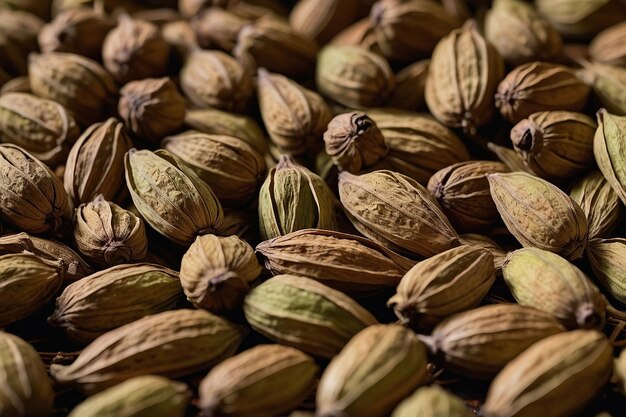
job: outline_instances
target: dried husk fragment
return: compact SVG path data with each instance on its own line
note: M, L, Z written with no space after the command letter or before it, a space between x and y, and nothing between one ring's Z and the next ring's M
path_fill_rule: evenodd
M387 101L386 105L393 108L411 111L417 111L426 110L425 95L425 86L429 71L430 59L424 59L407 66L398 72L395 76L396 82L394 91Z
M162 143L162 147L177 157L197 174L199 178L209 185L222 204L240 207L246 205L256 196L259 185L266 171L263 156L244 140L234 137L189 131L178 135L167 137Z
M420 262L405 274L398 286L395 295L389 299L387 305L393 308L397 316L403 323L416 325L421 328L431 328L444 319L456 313L470 309L477 306L488 292L495 280L495 271L493 257L485 248L462 246L446 251Z
M184 417L192 394L185 383L172 381L160 376L147 375L135 377L90 397L72 409L68 417L134 417L142 415L177 417Z
M593 165L593 139L597 126L593 119L585 114L565 111L547 111L535 113L517 123L511 130L510 136L513 146L529 168L540 177L551 180L565 180L579 175L588 171Z
M556 318L568 329L582 328L591 329L602 329L605 323L607 302L605 298L587 276L575 266L563 258L553 253L535 248L525 248L509 253L506 259L503 268L504 279L518 303L540 309L552 314Z
M272 416L282 414L296 407L305 399L315 386L318 367L312 358L294 348L274 344L256 346L224 361L211 370L207 376L200 382L199 393L200 397L198 407L204 416L219 415L227 417L232 416Z
M626 116L626 68L597 63L586 63L585 61L583 76L587 78L592 86L596 97L608 112L618 115Z
M231 56L221 51L196 49L189 54L180 73L180 81L182 90L196 108L214 108L229 111L242 112L246 109L253 90L253 84L251 76L245 68Z
M0 305L4 306L0 312L0 327L4 327L27 317L40 309L50 300L61 286L63 281L62 266L62 261L47 261L29 253L19 253L17 254L9 254L0 256Z
M579 330L553 335L536 343L508 364L491 384L483 410L486 417L510 417L535 416L550 410L550 415L556 417L572 415L580 410L594 398L610 377L613 364L612 349L605 335L597 331L585 330Z
M95 273L67 286L56 301L56 307L48 322L62 330L71 340L83 344L89 343L105 333L148 315L170 310L175 308L182 295L182 289L177 272L154 264L140 263L114 266Z
M158 232L173 242L182 245L190 245L197 235L212 233L219 228L223 215L221 204L209 186L197 176L195 172L184 164L179 158L164 150L152 151L131 149L125 156L126 182L134 204L144 219Z
M41 54L30 54L29 59L29 69L30 85L33 93L40 97L56 101L69 110L80 124L87 125L101 121L109 114L115 103L117 92L117 87L111 75L98 63L88 58L75 54L55 52Z
M170 78L161 78L159 79L145 79L128 83L120 91L121 96L118 105L118 112L129 130L142 139L156 144L165 136L176 132L183 126L185 118L185 100L178 91L176 86Z
M441 323L435 328L430 336L419 336L425 342L432 354L443 363L445 367L459 374L472 378L489 379L496 375L504 366L537 341L557 333L564 332L565 328L550 314L534 308L512 304L494 304L480 307L454 315Z
M360 12L359 7L359 0L301 0L296 3L289 16L289 24L307 37L315 40L320 44L325 44L335 35L347 27L356 20Z
M124 183L124 155L132 147L132 143L122 123L112 117L105 121L92 125L83 132L70 151L66 164L63 178L64 188L75 206L88 202L100 194L108 201L121 202L126 197L128 192Z
M3 376L3 386L0 396L0 409L3 417L49 416L53 410L54 394L51 381L48 376L44 364L39 355L31 345L17 336L0 331L0 372Z
M476 129L489 123L494 113L494 94L504 71L502 59L493 46L478 32L475 20L467 21L460 29L455 29L438 43L432 55L429 67L429 75L426 82L425 98L430 111L441 123L452 128L461 128L469 134L474 134Z
M366 293L377 289L396 286L404 275L415 263L403 258L367 239L357 236L343 233L313 229L306 229L260 243L255 250L261 255L266 268L275 275L282 274L291 274L309 277L341 291L352 293Z
M230 53L236 44L238 35L242 28L250 23L250 20L241 17L225 9L217 7L212 7L202 11L191 20L191 25L197 41L200 47L207 49L216 47Z
M422 186L411 178L392 171L381 170L358 176L343 171L339 177L339 192L341 201L352 224L361 233L391 250L408 257L430 257L458 245L458 235L432 195Z
M386 415L405 397L419 386L425 383L427 378L427 366L426 350L415 334L410 330L398 325L373 325L358 333L329 364L323 374L318 387L316 399L317 410L316 417L350 416L369 417L381 417Z
M28 151L35 157L49 166L54 167L59 164L65 162L70 148L80 135L79 128L74 119L63 106L53 101L36 97L30 94L20 93L5 93L0 96L0 134L3 142L12 143L19 146Z
M148 242L143 220L131 212L124 209L114 203L107 201L100 195L90 202L81 204L76 210L74 224L74 239L78 250L89 260L95 264L110 266L142 260L147 254Z
M620 238L614 238L610 239L597 239L591 240L586 252L586 256L592 269L594 278L608 294L623 304L626 304L626 239Z
M593 61L613 66L626 67L626 44L624 40L626 37L626 22L622 22L607 28L594 37L589 46L588 54Z
M598 126L594 138L594 145L593 145L595 160L600 170L610 185L623 203L626 204L626 145L623 139L626 132L626 117L622 117L611 114L602 108L597 114Z
M394 410L390 417L413 417L417 416L424 417L471 417L473 415L461 399L443 389L437 385L419 388L410 396L404 399Z
M622 21L626 18L626 11L619 0L536 0L536 6L540 14L546 17L555 28L564 36L575 38L587 39L609 26Z
M31 233L57 232L61 230L64 222L70 217L70 208L68 204L68 197L61 182L47 166L23 149L15 145L3 144L0 148L0 216L3 220L8 221L24 231Z
M565 111L580 112L585 104L591 88L579 77L573 69L560 65L541 62L532 62L515 67L500 83L495 94L495 104L504 118L512 123L516 123L534 113L546 111Z
M567 259L574 260L581 257L586 246L588 238L587 233L587 222L584 211L569 196L552 184L544 180L526 173L516 172L507 174L488 174L491 194L502 219L510 232L525 247L534 247L556 253Z
M254 249L247 243L237 236L221 237L213 235L204 235L197 238L184 255L181 262L180 279L186 296L195 307L215 311L230 310L240 305L244 296L249 291L249 284L261 274L261 268L255 256Z
M366 327L377 324L376 319L365 309L349 297L318 282L308 278L291 275L277 275L251 290L245 299L243 308L246 319L254 330L279 343L297 348L312 355L328 358L335 356L353 336Z
M395 77L386 59L380 55L362 48L354 46L338 46L328 45L319 52L316 73L316 82L319 93L349 108L356 108L375 107L384 104L393 91L395 84Z
M54 380L59 384L72 386L87 394L98 392L124 381L137 376L153 374L174 378L191 374L211 367L234 354L243 338L243 330L228 321L203 310L182 309L150 315L103 334L82 350L76 360L70 365L53 364L49 369Z

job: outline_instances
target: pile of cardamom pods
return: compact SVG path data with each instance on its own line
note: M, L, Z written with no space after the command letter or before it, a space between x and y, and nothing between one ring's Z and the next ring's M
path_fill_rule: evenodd
M626 177L626 0L0 0L0 417L460 417L618 417L626 415Z

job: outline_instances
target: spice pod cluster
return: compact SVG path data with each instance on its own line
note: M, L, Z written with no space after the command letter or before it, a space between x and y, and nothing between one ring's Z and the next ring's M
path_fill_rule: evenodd
M0 0L0 417L552 417L620 417L626 407L626 184L626 2L617 0Z

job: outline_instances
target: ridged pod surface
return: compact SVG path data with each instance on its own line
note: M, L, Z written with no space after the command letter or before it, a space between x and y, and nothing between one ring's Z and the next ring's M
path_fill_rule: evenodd
M390 417L470 417L474 415L465 405L461 399L449 393L436 384L431 386L418 388L416 392L402 401L394 410Z

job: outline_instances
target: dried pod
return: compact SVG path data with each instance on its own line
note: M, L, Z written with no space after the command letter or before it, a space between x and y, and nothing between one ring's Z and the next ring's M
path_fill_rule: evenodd
M386 415L406 396L427 381L427 366L426 350L415 334L410 330L398 325L373 325L358 333L329 364L321 377L316 396L317 411L316 416L323 417L339 416L381 417Z
M185 20L177 20L175 21L169 22L161 26L161 34L164 39L171 47L171 60L177 65L181 64L189 53L193 50L198 48L196 36L190 23Z
M11 334L0 331L0 372L3 376L3 386L0 398L0 408L3 417L49 416L52 412L54 399L54 394L51 381L47 374L45 366L36 350L28 343L20 338Z
M552 184L544 180L522 172L515 172L507 174L489 174L488 178L491 194L502 219L510 232L525 247L535 247L559 254L567 259L573 260L581 258L587 243L587 223L584 212L569 196Z
M264 153L267 148L267 141L261 128L255 120L247 116L223 111L215 109L199 109L197 110L187 110L185 117L185 124L191 128L198 131L209 134L235 137L243 140L252 146L260 153Z
M368 51L382 55L375 36L374 33L374 22L368 18L364 18L352 24L336 35L329 43L330 45L337 46L354 46L362 48ZM372 7L374 2L371 2Z
M395 85L395 77L387 61L382 56L359 47L351 46L328 46L319 51L316 73L316 83L320 93L345 106L354 108L375 107L383 104L391 94Z
M161 76L165 74L168 66L171 47L163 38L158 27L154 24L149 22L130 18L128 15L123 14L119 17L118 26L109 32L102 47L102 54L104 65L118 83L123 84L135 80Z
M549 312L569 329L578 328L591 328L602 329L605 321L606 300L595 285L575 266L563 258L553 253L535 248L525 248L513 252L508 255L503 266L503 276L513 295L519 304L530 306Z
M325 44L335 35L355 21L359 13L359 0L300 0L295 5L289 16L289 24L307 37L315 40L320 44Z
M61 243L56 241L29 235L23 232L21 233L4 235L0 237L0 255L23 253L29 253L33 254L47 262L56 263L61 262L61 267L63 278L65 283L70 283L82 278L93 272L91 268L78 254L68 247Z
M107 332L151 314L155 314L175 308L182 295L182 289L177 272L154 264L141 263L115 266L95 273L67 286L63 292L56 300L56 309L48 319L49 323L63 330L70 339L79 343L89 343Z
M82 392L90 394L107 388L136 376L155 374L173 378L188 375L211 367L234 354L243 338L242 330L226 320L203 310L182 309L150 315L103 334L82 350L77 359L70 365L53 364L50 368L51 375L57 383L76 387Z
M429 75L426 82L425 98L429 109L440 122L449 127L461 128L469 134L474 134L476 129L487 124L492 118L494 111L494 100L493 95L496 91L497 84L502 78L504 69L502 59L492 45L478 32L475 21L471 20L465 23L462 28L454 30L438 43L433 53L429 67Z
M599 63L585 63L585 68L583 74L589 81L593 88L595 95L608 112L626 117L626 68L613 66Z
M496 375L504 366L537 341L557 333L564 332L565 328L550 314L534 308L512 304L495 304L481 307L454 315L441 323L434 329L431 336L420 336L430 350L447 368L462 375L474 378L489 379Z
M581 207L587 219L589 241L596 238L607 238L623 218L625 213L624 208L617 193L613 189L609 183L599 171L593 171L576 182L570 192L570 197Z
M298 406L314 388L318 367L311 357L293 348L279 345L259 345L222 362L213 369L200 383L199 392L200 397L198 407L205 416L219 415L224 416L266 416L281 415ZM288 388L284 385L288 381Z
M287 22L273 16L266 16L242 28L239 33L236 44L232 52L239 62L251 73L255 73L258 68L264 68L271 72L279 73L293 79L306 79L314 74L316 58L318 51L318 47L316 43L290 27Z
M77 121L84 126L101 121L109 114L115 103L117 92L117 88L113 79L109 73L96 62L82 56L68 53L52 52L38 55L32 53L29 58L29 69L30 85L33 93L41 97L53 100L59 103L72 113Z
M232 51L236 44L238 35L242 28L250 23L250 20L241 17L227 10L217 7L212 7L202 11L191 20L191 25L197 41L200 47L206 49L216 47L228 52Z
M623 22L609 27L595 36L589 46L588 55L596 62L604 64L622 67L626 67L626 44L624 40L626 37L626 22Z
M162 377L150 375L135 377L88 398L78 405L69 413L68 417L134 417L142 414L146 415L176 417L184 417L191 397L191 393L186 384L172 381Z
M483 410L486 417L504 417L541 415L549 408L552 417L561 417L571 415L583 409L586 404L590 402L607 382L611 374L613 364L612 349L605 335L597 331L579 330L553 335L536 343L508 364L493 381L490 387Z
M178 0L178 10L183 17L187 18L191 18L196 15L204 8L213 7L217 7L224 8L236 2L236 0Z
M3 142L13 143L28 151L39 160L52 167L65 162L70 148L80 134L79 128L73 118L64 107L53 101L36 97L30 94L20 93L5 93L0 96L0 133Z
M507 252L491 238L477 234L463 234L459 236L459 240L462 245L466 245L472 247L476 247L487 250L493 257L493 261L497 277L501 275L501 269L505 259Z
M394 410L390 417L413 417L417 416L424 417L472 417L473 415L461 399L449 393L437 385L419 388L416 392L402 401Z
M214 108L230 111L243 112L246 108L253 91L253 85L251 76L234 58L220 51L193 50L188 56L180 73L180 79L181 87L188 99L198 108Z
M626 147L623 139L626 132L626 117L614 116L602 108L597 114L598 126L594 138L594 156L600 170L610 185L617 194L622 203L626 204L626 171L624 167L626 163Z
M485 22L485 36L500 54L506 63L515 66L538 60L545 61L553 60L561 53L563 42L559 34L546 19L541 18L533 6L521 0L496 0L486 15Z
M72 148L68 157L63 178L65 190L75 206L88 202L100 194L108 201L120 202L128 195L124 181L124 171L123 158L127 151L132 147L132 143L122 123L113 118L110 118L104 122L94 124L84 131Z
M213 235L206 235L198 237L183 256L180 275L182 285L188 299L195 307L215 311L230 310L240 305L249 288L248 284L257 278L261 272L261 268L250 245L236 236L220 237Z
M591 88L570 68L554 64L539 62L534 62L521 65L512 70L499 84L495 96L495 104L504 118L511 122L516 123L534 113L546 111L554 111L558 110L580 112L585 104Z
M376 40L376 46L385 57L391 60L398 60L412 62L431 54L437 43L461 23L440 4L431 0L380 0L373 4L370 14L373 28L372 33Z
M416 257L430 257L458 245L458 236L436 201L425 188L410 178L396 172L383 170L357 176L343 171L339 177L339 192L342 203L351 222L358 231L388 248L402 255Z
M68 197L61 182L48 167L22 148L9 144L2 144L0 148L0 217L10 222L19 228L30 233L58 232L62 229L63 223L70 215L70 208L68 204Z
M597 126L593 119L585 114L565 111L548 111L535 113L517 123L512 129L510 135L515 150L521 156L525 163L534 173L543 178L557 180L566 180L588 171L593 164L593 137Z
M490 193L487 175L494 173L505 173L509 171L504 163L488 161L468 161L451 165L435 173L428 182L428 190L432 193L451 222L458 230L478 232L497 225L499 221L497 209Z
M209 185L219 200L226 205L242 206L247 204L251 199L257 195L258 186L265 173L265 165L262 155L250 145L243 140L230 136L214 135L190 131L166 138L162 143L162 147L177 157L197 174L199 178Z
M325 148L326 152L332 159L334 163L339 169L356 174L363 169L373 165L386 155L388 148L382 133L374 121L361 111L355 111L335 116L330 122L324 135Z
M452 131L441 124L428 115L410 112L386 110L368 110L367 114L376 124L383 134L385 142L389 148L388 155L374 168L381 169L388 169L405 175L426 186L430 178L435 172L448 166L469 159L469 154L464 144Z
M63 283L62 261L48 261L29 253L19 253L17 254L9 254L0 256L0 303L3 307L0 313L0 327L4 327L27 317L37 311L51 300Z
M335 215L335 196L323 179L304 167L299 165L290 157L285 155L281 157L276 167L271 169L261 189L259 196L259 223L262 240L272 239L298 230L312 228L334 230L338 227Z
M536 0L536 6L540 14L546 17L555 28L564 36L575 38L589 38L595 34L609 26L620 22L626 19L626 11L619 0Z
M121 96L118 106L118 111L129 130L142 139L155 143L167 135L174 133L183 126L185 117L185 100L179 93L174 83L168 77L160 79L145 79L128 83L120 91Z
M398 285L395 295L389 299L387 305L395 310L396 315L402 322L414 324L422 328L431 328L439 322L451 315L477 306L487 293L495 280L495 271L493 257L487 250L477 247L461 246L441 253L419 263L406 273Z
M60 13L49 23L45 25L39 33L38 39L40 50L45 53L50 52L67 52L82 55L98 61L101 57L102 46L105 38L114 25L110 19L93 9L85 7L66 9Z
M395 89L385 105L393 108L411 111L422 110L426 110L425 95L425 87L429 69L430 59L425 59L407 66L398 72L395 77L396 81Z
M330 358L337 354L352 337L366 327L377 323L376 319L365 309L346 295L311 279L292 275L277 275L251 290L245 299L243 308L246 319L253 329L267 337L282 344L295 347L316 356Z
M605 289L607 293L620 302L626 305L626 239L620 238L614 238L612 239L597 239L591 240L587 249L586 255L594 275L595 280Z
M353 293L365 293L382 288L396 286L402 277L414 264L371 241L357 236L337 232L310 229L298 231L260 243L255 249L263 258L265 266L272 274L291 274L309 277L341 291Z
M272 141L281 152L300 156L308 151L315 152L321 148L321 138L332 117L329 108L321 96L315 92L307 89L281 75L268 73L265 69L259 68L258 73L257 90L261 114L266 128Z
M11 93L22 93L31 94L29 76L20 76L11 79L4 83L3 85L0 79L0 83L2 86L0 89L0 95ZM1 74L0 78L2 78Z
M102 195L98 195L95 199L88 203L81 204L76 210L75 216L74 237L78 250L89 260L96 264L110 266L142 260L146 256L148 242L143 221L133 213L122 208L114 203L106 201Z

